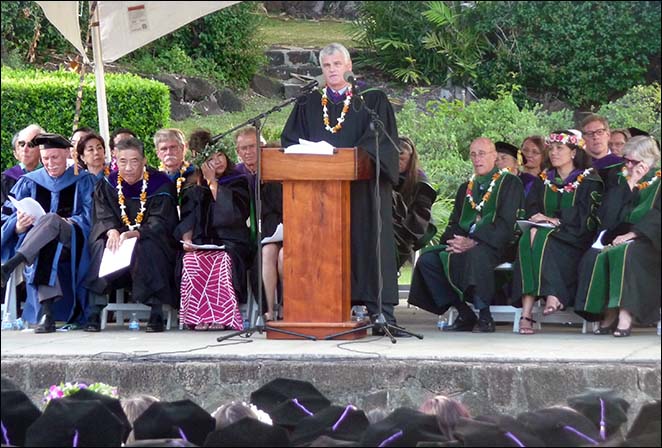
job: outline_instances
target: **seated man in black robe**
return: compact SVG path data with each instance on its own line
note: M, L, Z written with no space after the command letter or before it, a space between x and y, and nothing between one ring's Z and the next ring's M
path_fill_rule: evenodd
M383 281L382 298L382 312L387 323L395 324L394 305L398 303L397 267L392 210L392 189L399 181L398 158L398 136L394 112L386 96L382 91L373 89L358 95L353 86L344 79L346 74L351 73L352 63L349 53L343 45L333 43L322 49L319 57L327 88L315 90L295 105L282 133L281 144L286 147L299 143L300 138L315 142L325 141L337 148L357 147L363 149L374 161L379 150L380 169L379 186L379 218L376 213L375 180L355 181L351 183L351 295L353 304L365 304L371 317L377 315L380 291L380 276ZM364 105L375 111L384 126L384 132L378 131L379 147L375 144L375 134L371 129L371 116ZM378 240L380 244L381 274L379 271L375 253ZM409 334L398 331L392 335L403 337ZM376 328L372 334L382 334L382 330ZM377 231L380 225L381 220L381 236Z
M470 154L475 173L468 182L461 185L456 196L453 211L446 229L440 240L442 245L431 249L419 258L413 273L409 299L409 303L436 314L444 314L452 305L458 309L459 317L447 330L454 331L472 331L478 319L478 331L495 332L495 324L488 309L495 292L494 268L503 262L504 250L513 238L517 214L523 203L523 187L518 178L506 169L498 170L495 165L497 154L494 143L486 138L478 138L471 143ZM479 313L479 319L464 301L471 300Z
M151 305L151 313L147 328L147 332L162 332L163 328L162 304L176 305L178 301L174 278L174 270L178 244L172 235L178 222L175 185L166 175L147 166L142 142L134 138L120 141L116 146L118 169L97 184L94 195L93 227L90 234L91 264L87 281L88 289L95 295L90 300L89 319L85 331L100 331L99 313L105 302L103 295L114 289L132 285L132 298L136 301ZM132 256L132 262L129 267L102 277L97 276L105 248L115 252L124 241L133 237L138 238Z

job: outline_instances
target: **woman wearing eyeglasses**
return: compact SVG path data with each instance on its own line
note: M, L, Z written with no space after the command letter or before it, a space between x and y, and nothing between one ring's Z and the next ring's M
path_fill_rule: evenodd
M646 136L638 136L628 140L624 147L624 165L616 185L606 193L598 213L601 228L600 239L584 256L580 264L579 279L575 310L587 320L600 320L600 327L593 333L601 335L612 334L616 337L630 337L633 320L646 324L655 323L659 318L661 286L660 270L661 266L660 173L660 151L654 139Z
M535 202L541 206L541 210L527 209L528 220L536 224L523 230L519 243L517 259L514 266L513 305L522 307L522 316L520 324L520 334L533 334L532 308L537 297L545 298L544 315L549 315L573 305L577 281L577 266L583 254L593 241L596 227L594 212L598 205L604 184L593 168L587 168L584 150L584 142L579 131L562 130L553 132L547 139L549 157L552 167L539 175L544 183L544 189L529 193L542 195Z

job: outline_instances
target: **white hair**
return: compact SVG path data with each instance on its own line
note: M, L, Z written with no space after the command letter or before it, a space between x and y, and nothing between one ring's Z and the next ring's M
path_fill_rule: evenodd
M350 62L351 58L349 52L345 46L339 43L331 43L322 49L319 54L319 60L320 68L322 65L322 57L329 56L335 53L340 52L344 56L345 62Z

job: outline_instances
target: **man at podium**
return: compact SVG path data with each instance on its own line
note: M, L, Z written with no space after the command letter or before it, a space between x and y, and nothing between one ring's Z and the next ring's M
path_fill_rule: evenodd
M379 150L380 169L379 188L379 220L381 224L381 268L383 312L387 323L396 324L393 310L398 301L397 268L392 219L392 187L398 183L398 149L392 142L399 141L394 112L385 94L377 89L360 93L361 85L356 86L347 81L353 79L351 58L346 48L342 44L333 43L322 49L319 58L326 86L310 93L296 103L282 133L281 144L286 147L299 143L299 138L317 142L323 140L337 148L358 147L365 151L374 161ZM375 180L352 181L351 188L351 295L353 304L365 304L371 316L378 314L379 286L380 279L376 257L378 230L378 219L376 213L376 197ZM364 106L373 110L384 125L384 132L377 128L378 144L371 126L371 116ZM403 333L394 332L394 336L407 336ZM384 133L389 133L390 139Z

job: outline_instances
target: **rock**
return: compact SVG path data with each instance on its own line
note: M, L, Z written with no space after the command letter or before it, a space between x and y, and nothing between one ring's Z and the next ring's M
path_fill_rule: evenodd
M190 77L184 78L186 85L184 92L184 101L201 101L213 94L217 89L209 82L201 78Z
M283 50L274 49L270 49L265 52L266 58L267 56L269 66L279 66L285 64L285 55Z
M200 101L193 106L193 110L201 115L205 116L210 115L218 115L223 113L223 111L217 102L213 98L208 100Z
M283 82L283 89L285 98L291 98L299 95L304 84L297 80L294 79Z
M261 74L256 74L252 79L250 83L250 87L257 93L263 96L270 98L282 98L283 92L283 88L281 84L278 80L272 78Z
M287 52L287 57L290 64L298 65L311 64L315 64L315 56L313 51L307 50L303 50L301 51L291 51Z
M214 94L214 98L222 110L229 112L238 112L244 110L244 104L239 98L230 88L224 88Z
M167 85L171 93L174 97L176 101L181 101L184 97L184 93L187 83L183 80L179 78L175 75L169 74L163 74L159 75L153 75L152 79L159 81Z
M192 115L192 106L186 103L182 103L174 99L172 93L170 99L171 109L170 116L172 120L179 121L186 119Z

